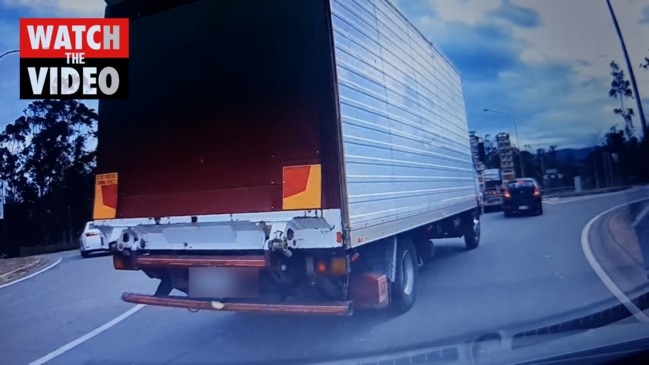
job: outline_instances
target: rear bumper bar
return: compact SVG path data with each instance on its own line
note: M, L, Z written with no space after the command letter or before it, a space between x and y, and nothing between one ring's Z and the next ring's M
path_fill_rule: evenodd
M114 253L113 258L114 267L119 270L165 269L178 269L194 267L215 267L248 268L255 268L264 269L268 264L267 259L263 255L249 256L217 256L213 255L209 256L187 255L137 255L125 256L120 254Z
M352 302L336 302L316 304L311 303L307 304L274 304L255 302L247 302L221 301L202 299L195 299L177 296L157 296L129 293L124 293L121 298L127 302L139 304L201 310L229 311L238 312L258 312L288 314L302 314L311 315L315 314L330 315L352 315Z
M136 265L141 268L147 267L154 268L174 268L197 267L250 267L263 268L267 265L264 256L139 256L134 259Z

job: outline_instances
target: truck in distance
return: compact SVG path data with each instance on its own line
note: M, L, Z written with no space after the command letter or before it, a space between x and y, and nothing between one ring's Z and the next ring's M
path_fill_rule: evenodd
M485 169L482 173L482 178L484 190L484 196L482 204L486 210L493 209L499 209L502 207L503 199L502 195L503 181L500 169Z
M480 215L460 75L454 67L388 0L164 1L107 0L106 17L130 17L129 99L99 101L98 158L93 224L102 231L113 253L114 268L121 270L139 270L161 282L154 294L123 293L123 301L180 308L230 311L344 315L358 308L390 308L403 313L415 304L419 266L433 254L432 239L462 238L467 249L476 249L480 240Z

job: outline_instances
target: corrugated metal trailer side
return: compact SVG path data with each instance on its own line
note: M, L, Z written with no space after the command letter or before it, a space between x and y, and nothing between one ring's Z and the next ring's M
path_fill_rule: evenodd
M405 231L476 207L475 177L470 150L470 144L460 74L431 43L387 0L330 0L344 155L344 182L346 191L349 238L352 246L356 246Z

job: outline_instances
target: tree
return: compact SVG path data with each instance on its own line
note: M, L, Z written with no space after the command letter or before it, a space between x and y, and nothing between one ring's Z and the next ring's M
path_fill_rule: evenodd
M15 122L8 124L0 136L0 179L7 181L10 198L18 202L35 200L51 193L53 188L64 185L64 177L72 172L79 174L88 174L94 167L95 152L89 145L96 132L97 114L83 104L73 100L40 100L32 102Z
M609 131L605 136L605 142L606 151L610 153L616 153L620 154L624 153L626 146L627 140L625 137L624 131L618 130L616 126L612 126Z
M610 73L613 78L611 82L611 87L609 91L609 96L616 99L619 103L619 107L614 108L614 113L622 118L624 125L624 131L629 139L634 135L634 128L632 119L634 115L633 109L626 106L626 100L633 97L633 95L629 81L625 79L624 72L619 66L618 64L613 61L610 64L611 71Z
M24 111L23 115L8 125L0 134L0 180L6 182L8 209L4 223L11 246L1 248L14 254L17 245L52 244L72 241L76 233L90 217L93 191L93 175L95 163L94 142L98 117L95 111L74 100L40 100L32 102Z
M540 175L540 168L535 162L535 156L530 152L526 150L522 150L518 151L518 149L514 149L514 151L520 153L521 159L516 158L517 161L523 161L524 166L524 170L526 173L526 177L532 177L538 180ZM519 165L517 171L518 176L522 176ZM527 148L526 146L523 147Z

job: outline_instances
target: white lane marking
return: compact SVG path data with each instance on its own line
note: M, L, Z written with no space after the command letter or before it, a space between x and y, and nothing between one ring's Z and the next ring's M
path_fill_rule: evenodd
M0 289L16 284L23 281L40 274L54 267L59 264L62 260L60 257L57 261L46 267L36 272L11 282L1 285L0 284Z
M101 326L69 343L66 344L54 351L30 363L29 365L42 365L55 358L100 334L121 322L145 307L143 304L137 304L126 312Z
M582 249L587 260L592 268L606 287L633 315L639 322L649 322L649 317L635 305L613 281L606 273L595 257L591 249L589 239L589 233L592 226L596 221L606 214L614 210L624 206L648 200L649 200L647 197L615 206L600 213L589 221L582 230L581 237L581 241Z

